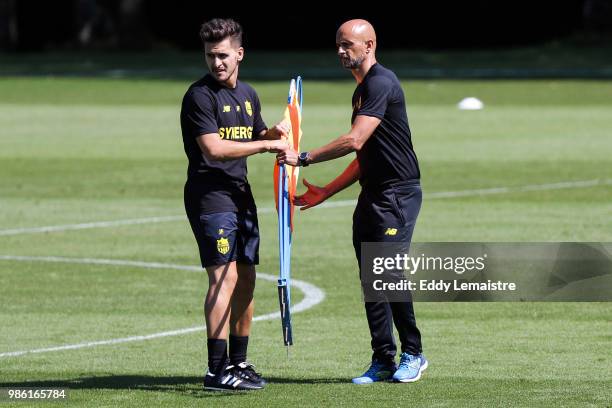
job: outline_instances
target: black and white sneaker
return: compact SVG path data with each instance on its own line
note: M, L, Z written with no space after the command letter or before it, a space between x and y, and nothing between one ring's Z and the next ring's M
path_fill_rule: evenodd
M251 383L256 384L263 388L267 383L261 376L260 374L255 371L255 366L247 362L243 362L234 366L234 375Z
M225 391L230 391L253 390L262 389L262 386L252 382L245 378L242 378L234 372L235 367L229 364L221 373L216 375L208 371L205 376L204 383L204 390Z

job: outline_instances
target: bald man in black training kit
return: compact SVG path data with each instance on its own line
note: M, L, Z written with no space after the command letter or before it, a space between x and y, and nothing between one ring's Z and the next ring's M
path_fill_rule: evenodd
M355 152L357 156L340 175L323 188L304 181L309 190L296 198L296 204L306 209L318 204L359 180L362 188L353 217L353 243L359 265L361 261L361 242L392 242L406 244L410 243L422 199L419 165L412 144L403 91L395 74L378 63L375 58L376 36L373 26L365 20L349 20L339 28L336 35L337 52L344 67L350 69L358 84L352 99L353 110L351 130L322 147L299 154L290 150L281 151L277 156L278 162L296 166L304 166L337 158ZM391 302L384 301L364 302L370 331L373 353L371 366L363 375L352 380L354 384L367 384L379 381L412 382L419 380L428 363L422 352L421 337L416 323L412 301ZM396 346L393 334L394 322L401 341L400 366L395 365Z

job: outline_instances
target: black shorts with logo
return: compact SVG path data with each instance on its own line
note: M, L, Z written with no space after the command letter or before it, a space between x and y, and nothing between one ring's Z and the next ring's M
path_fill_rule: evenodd
M198 245L201 263L203 267L222 265L235 261L245 264L257 265L259 261L259 246L260 240L256 206L251 195L246 205L240 205L236 211L221 211L211 213L200 205L201 200L188 193L190 189L186 188L185 201L185 209L194 235Z

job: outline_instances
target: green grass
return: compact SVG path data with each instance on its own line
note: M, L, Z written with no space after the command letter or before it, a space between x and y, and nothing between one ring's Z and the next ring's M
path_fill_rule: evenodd
M250 394L222 395L201 391L206 352L203 332L137 342L0 358L0 385L63 386L71 388L70 406L218 406L348 405L353 406L611 406L610 303L418 303L415 307L430 367L420 382L408 385L381 384L360 388L347 381L362 371L369 358L369 340L350 237L352 208L313 209L297 215L293 253L294 277L317 285L327 293L324 303L294 316L295 344L287 361L277 319L254 323L249 356L271 382L265 391ZM428 198L428 193L612 178L612 114L612 81L446 81L405 81L413 138L422 168L425 199L415 233L414 241L612 241L612 186L604 184L591 187L441 199ZM179 103L190 80L139 80L86 78L5 77L0 79L0 230L19 228L182 214L182 191L186 168L178 121ZM205 274L168 269L0 260L0 353L160 332L200 325ZM197 249L186 220L82 230L0 236L0 255L49 256L116 259L198 265ZM304 149L314 148L348 129L353 83L305 81ZM260 209L272 207L272 156L260 155L249 159L249 177ZM260 272L276 274L277 261L275 216L265 212L260 215L262 240ZM264 116L269 125L280 117L286 92L286 82L253 82L264 104ZM340 172L351 157L306 168L302 174L314 183L324 183ZM256 290L257 315L277 310L275 284L261 279ZM464 96L477 96L485 102L485 110L476 112L457 111L455 104ZM354 199L359 191L355 185L333 199Z
M597 43L586 39L575 38L546 44L498 49L416 50L388 49L382 41L376 55L399 75L411 78L528 78L532 77L549 78L612 78L612 49L609 38L601 38ZM38 75L128 77L134 79L143 78L188 79L198 75L204 66L203 52L180 52L168 50L151 52L136 53L114 52L64 52L0 54L0 75ZM241 76L251 79L279 80L300 73L307 78L343 79L346 75L337 60L332 38L329 43L318 50L279 50L269 51L246 48L247 57L241 66Z

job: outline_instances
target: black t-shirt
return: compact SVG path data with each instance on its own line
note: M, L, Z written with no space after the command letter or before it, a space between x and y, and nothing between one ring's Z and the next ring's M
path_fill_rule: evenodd
M186 197L200 202L201 213L211 213L229 211L238 211L253 202L247 181L246 157L228 161L209 161L203 154L196 140L200 136L204 134L217 133L222 139L240 142L250 142L257 139L258 134L267 128L261 115L260 101L254 89L245 83L238 81L236 87L232 89L221 86L209 73L190 86L183 99L180 119L185 153L189 161L187 174Z
M377 63L371 67L363 81L356 88L352 98L353 110L351 124L355 121L356 115L372 116L382 120L357 155L361 173L360 183L363 188L380 189L389 184L401 181L420 179L420 172L416 155L413 148L406 110L404 94L399 81L394 73Z

